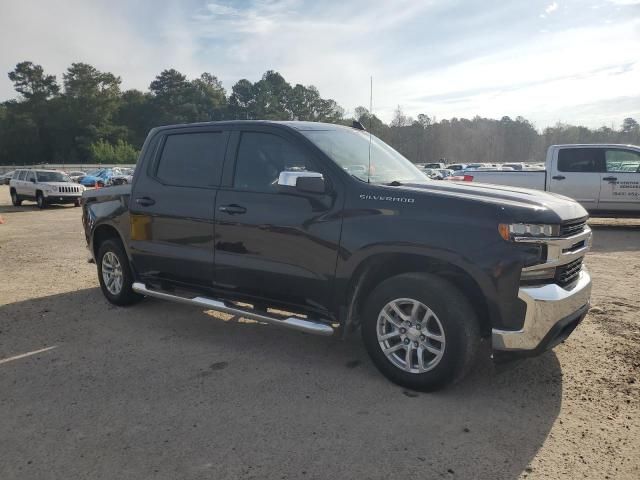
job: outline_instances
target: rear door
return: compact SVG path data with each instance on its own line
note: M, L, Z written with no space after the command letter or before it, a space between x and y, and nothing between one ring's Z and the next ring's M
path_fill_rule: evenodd
M151 283L158 282L163 285L172 284L180 286L211 288L213 280L213 269L214 209L216 192L221 179L228 134L222 127L190 127L162 131L157 139L152 141L151 158L144 160L144 171L139 173L133 186L130 202L131 240L131 253L137 273L143 280Z
M553 165L548 185L549 191L567 196L576 200L589 210L597 210L602 180L601 175L604 171L604 149L595 147L562 147L554 153Z
M600 197L599 210L626 211L640 211L640 152L621 148L606 148L604 151L606 172L601 174L602 182Z
M228 295L257 299L255 303L265 302L297 306L307 310L322 312L330 302L337 258L342 220L338 213L338 185L331 182L317 158L283 129L254 127L256 128L234 133L229 145L236 162L234 168L225 169L225 186L220 189L216 203L216 287ZM327 190L323 193L305 193L286 191L278 188L277 181L281 171L312 171L322 173L327 183Z

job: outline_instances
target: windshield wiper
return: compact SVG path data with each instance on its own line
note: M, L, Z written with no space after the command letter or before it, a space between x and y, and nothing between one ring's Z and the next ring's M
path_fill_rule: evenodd
M395 180L393 181L385 184L388 186L400 186L404 185L399 181Z

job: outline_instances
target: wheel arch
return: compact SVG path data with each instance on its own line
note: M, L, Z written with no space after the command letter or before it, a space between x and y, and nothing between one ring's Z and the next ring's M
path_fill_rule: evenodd
M497 314L497 310L488 299L489 297L480 284L477 278L460 265L453 262L432 256L413 253L391 252L393 253L380 253L367 258L358 265L350 279L347 290L347 298L346 317L343 323L345 335L354 330L360 325L360 316L366 299L373 288L383 281L394 276L406 273L429 273L442 277L451 283L463 293L469 300L474 310L477 314L482 336L490 336L492 326L491 317Z
M93 257L97 259L98 251L101 243L109 239L117 239L122 245L128 256L128 253L125 242L123 240L122 236L116 227L108 223L103 223L98 225L93 229L91 246Z

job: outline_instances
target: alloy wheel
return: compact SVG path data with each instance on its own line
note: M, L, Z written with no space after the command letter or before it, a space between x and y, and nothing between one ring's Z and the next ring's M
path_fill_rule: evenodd
M438 365L444 354L446 341L443 327L437 316L428 306L414 299L406 298L400 298L388 302L382 309L379 314L376 327L377 336L380 347L387 358L393 365L402 370L411 373L422 373L430 371Z

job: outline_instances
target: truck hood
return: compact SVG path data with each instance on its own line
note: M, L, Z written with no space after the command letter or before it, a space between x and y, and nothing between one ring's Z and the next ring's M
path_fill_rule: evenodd
M560 222L588 216L587 211L577 202L568 197L552 193L536 190L499 185L463 182L455 182L433 181L422 184L407 184L395 188L401 188L408 192L418 192L488 203L507 208L511 207L517 209L541 213L545 211L554 213Z

